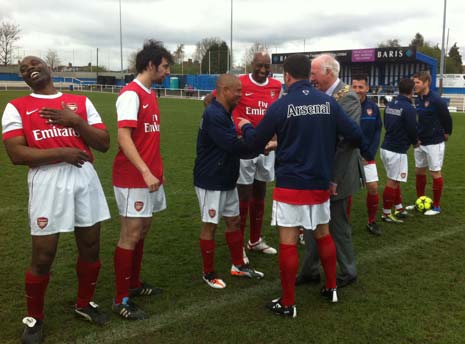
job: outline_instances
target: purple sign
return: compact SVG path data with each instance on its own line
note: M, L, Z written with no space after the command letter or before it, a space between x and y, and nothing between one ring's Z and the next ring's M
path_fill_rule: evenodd
M352 50L352 62L374 62L375 60L375 49L361 49L357 50Z

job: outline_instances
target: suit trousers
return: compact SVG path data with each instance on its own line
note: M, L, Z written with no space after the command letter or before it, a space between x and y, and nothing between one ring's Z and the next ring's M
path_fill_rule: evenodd
M352 240L352 229L347 215L348 197L330 201L330 207L331 219L329 224L329 228L336 247L337 255L337 260L339 267L338 279L347 280L357 277L356 263ZM314 277L319 276L320 272L319 265L319 258L316 240L313 236L313 232L306 230L304 234L306 246L306 253L300 274L301 276L310 277Z

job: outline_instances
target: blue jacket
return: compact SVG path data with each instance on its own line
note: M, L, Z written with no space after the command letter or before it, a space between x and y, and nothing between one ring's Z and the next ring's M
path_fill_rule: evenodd
M194 185L201 188L209 190L218 190L222 191L235 189L239 173L239 162L240 158L253 158L255 154L249 154L253 150L242 139L238 138L234 124L231 118L231 113L228 113L224 107L214 98L212 102L205 110L200 123L197 140L197 154L194 169Z
M421 142L422 145L438 144L444 141L444 134L452 134L452 119L446 104L436 92L430 90L428 94L423 96L418 96L416 103L416 108L418 116L418 138Z
M399 95L396 99L390 102L385 109L384 114L384 126L386 131L385 133L384 140L381 147L386 150L405 154L411 145L415 145L417 141L416 122L416 112L409 98L403 95Z
M338 135L341 135L356 146L360 145L362 138L361 128L347 116L335 99L313 88L309 81L301 80L291 85L288 90L288 94L273 103L262 120L255 129L249 124L243 126L242 131L245 139L261 148L276 134L278 143L275 163L276 187L297 190L327 190L333 171L333 163Z
M361 103L362 111L360 122L360 126L362 130L364 137L367 142L369 146L368 150L371 156L375 157L379 147L380 143L380 139L382 127L382 122L380 112L378 106L374 102L367 98Z

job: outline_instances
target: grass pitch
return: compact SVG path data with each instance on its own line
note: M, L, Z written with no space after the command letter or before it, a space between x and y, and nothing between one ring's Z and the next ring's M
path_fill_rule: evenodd
M162 153L164 160L168 209L155 217L151 232L147 238L142 275L144 279L166 289L161 296L136 300L152 315L150 319L140 322L126 322L114 316L109 326L98 328L76 318L72 311L77 287L75 273L76 249L72 234L62 235L46 298L46 314L45 333L47 343L125 343L129 340L135 343L279 343L462 343L465 336L465 289L465 270L462 260L465 243L465 223L462 204L464 193L463 179L465 136L465 117L463 113L454 114L454 132L447 144L444 171L445 185L442 204L443 213L433 218L416 214L404 224L397 226L382 224L383 236L375 237L366 232L365 190L355 195L352 213L353 237L358 263L359 282L339 291L340 302L332 306L320 298L318 286L298 287L296 297L298 316L295 320L278 318L265 310L264 303L280 294L278 257L249 253L253 266L265 273L265 279L260 281L236 279L229 276L230 260L221 225L217 234L216 269L229 286L224 290L214 290L201 281L201 260L198 242L200 223L199 210L192 184L192 175L197 131L203 107L200 101L161 98L160 102L161 116ZM2 298L2 310L0 314L0 343L18 342L22 330L21 319L25 313L24 274L30 259L30 239L27 215L26 166L12 166L4 150L0 148L0 207L2 239L0 243L0 287ZM115 94L88 94L102 116L111 134L112 146L108 153L95 153L95 163L109 203L112 219L102 224L101 258L103 264L94 300L109 313L114 292L113 251L119 235L119 223L111 183L111 168L116 149ZM415 182L412 151L409 150L410 170L408 183L403 185L404 205L415 200ZM276 230L268 225L270 216L270 184L265 217L264 236L269 243L277 248L278 240ZM0 92L0 112L8 101L25 93L21 92ZM382 165L378 164L381 195L385 174ZM431 180L428 179L427 194L431 196ZM305 249L301 246L298 251L303 255Z

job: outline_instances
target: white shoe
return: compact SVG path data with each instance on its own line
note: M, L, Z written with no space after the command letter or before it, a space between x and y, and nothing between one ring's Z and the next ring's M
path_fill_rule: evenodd
M224 289L226 286L225 282L217 277L216 273L212 272L211 273L205 274L202 277L205 282L211 287L217 289Z
M250 240L248 241L247 246L248 250L254 251L258 251L262 252L266 254L276 254L277 252L278 251L274 248L270 246L261 238L260 238L258 242L254 243L251 243Z
M405 207L405 210L410 211L415 209L415 205L409 205Z
M439 208L434 207L433 208L424 212L424 215L428 216L432 216L437 215L441 213L441 209L438 207Z

